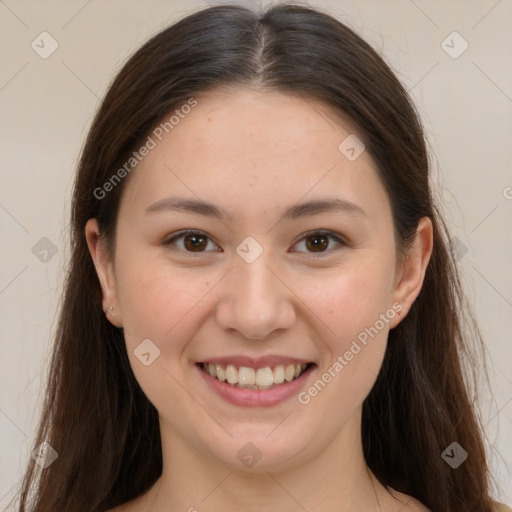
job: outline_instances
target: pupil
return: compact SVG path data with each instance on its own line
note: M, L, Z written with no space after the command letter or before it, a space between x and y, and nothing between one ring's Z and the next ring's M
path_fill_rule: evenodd
M187 249L191 248L195 249L200 248L198 249L204 248L204 243L205 237L201 235L187 235L185 238L185 245ZM202 238L203 243L201 244L202 243L197 244L197 240L201 240ZM191 243L187 243L191 240L195 240L196 242L192 242L192 245L189 244Z
M316 236L312 236L308 237L308 240L313 240L317 241L312 244L313 249L314 248L319 248L324 249L326 248L328 244L327 237L324 235L314 235ZM322 240L322 242L318 243L317 244L318 240ZM308 249L310 248L309 246Z

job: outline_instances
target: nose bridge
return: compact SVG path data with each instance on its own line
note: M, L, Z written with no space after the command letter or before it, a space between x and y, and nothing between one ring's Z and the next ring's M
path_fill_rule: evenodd
M284 284L276 277L277 267L272 260L270 251L263 251L261 255L251 262L246 261L243 257L235 257L234 267L217 314L217 320L224 329L235 329L248 339L264 339L273 331L290 327L294 320L294 314L293 305L290 301L290 292Z

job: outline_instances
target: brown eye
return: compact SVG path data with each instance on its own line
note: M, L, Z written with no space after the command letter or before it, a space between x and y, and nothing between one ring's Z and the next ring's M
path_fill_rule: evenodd
M218 248L213 242L208 235L200 231L188 230L177 234L163 244L166 245L175 245L181 250L188 253L195 253L199 254L212 251L219 252ZM342 246L346 245L343 239L331 232L314 231L306 233L296 246L303 242L306 248L306 252L313 255L324 255L337 247L330 247L332 241L336 242L337 246ZM213 245L213 249L207 250L209 242ZM181 246L177 242L183 240Z
M187 250L193 251L198 250L200 251L205 248L207 244L206 237L202 235L194 234L192 235L185 235L184 240L184 245Z
M329 242L328 236L322 234L320 235L311 235L306 238L306 247L314 252L321 252L328 248Z
M164 244L167 245L177 245L176 241L182 239L183 243L182 247L179 247L182 251L196 253L209 252L211 251L205 251L208 245L208 241L212 241L206 234L199 231L183 231L173 237ZM214 243L214 247L216 247Z
M346 245L342 239L338 236L330 232L318 231L314 232L310 232L306 233L299 243L299 244L304 242L307 252L315 254L325 254L333 249L328 247L332 239L340 246Z

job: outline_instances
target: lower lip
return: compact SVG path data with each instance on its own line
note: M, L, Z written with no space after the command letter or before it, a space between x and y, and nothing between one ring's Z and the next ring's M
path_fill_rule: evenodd
M258 390L237 388L225 382L222 382L208 374L195 364L197 370L210 388L223 399L234 405L246 407L259 407L277 405L298 394L304 385L306 380L313 369L315 365L312 365L303 372L300 377L290 382L284 383L274 388L266 390Z

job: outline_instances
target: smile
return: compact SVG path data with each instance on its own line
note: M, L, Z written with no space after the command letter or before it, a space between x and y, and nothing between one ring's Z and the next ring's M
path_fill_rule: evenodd
M305 386L308 379L316 367L315 363L294 362L294 364L278 364L267 360L257 364L249 363L245 361L234 362L219 361L195 363L195 367L210 391L223 400L233 405L244 407L264 407L276 405L298 395Z
M232 364L225 365L209 363L202 363L202 369L212 377L222 382L226 382L231 385L241 389L264 390L271 389L286 382L290 382L298 378L305 371L308 366L307 364L298 365L300 364L278 365L273 368L269 366L260 368L244 367L245 366L237 367Z

